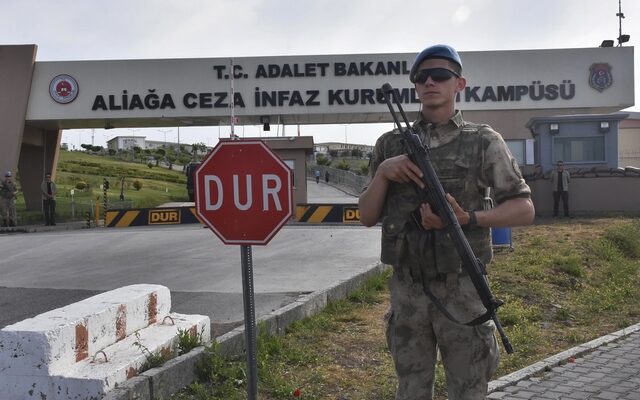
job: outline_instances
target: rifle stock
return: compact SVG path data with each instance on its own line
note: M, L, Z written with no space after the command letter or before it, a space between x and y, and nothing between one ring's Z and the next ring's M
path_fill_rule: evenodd
M419 136L414 132L406 115L400 104L396 92L389 83L385 83L382 87L385 99L395 123L405 139L405 144L408 157L419 167L423 174L422 180L425 186L423 191L430 205L443 221L444 229L452 240L465 269L469 276L486 311L487 312L465 325L476 325L491 319L494 323L507 353L510 354L514 351L500 323L496 313L497 308L504 303L500 300L496 299L491 292L486 277L486 271L484 265L475 255L459 223L451 206L446 198L446 194L430 160L429 149L423 145ZM392 104L395 103L406 127L403 127ZM447 317L454 320L445 310L444 312Z

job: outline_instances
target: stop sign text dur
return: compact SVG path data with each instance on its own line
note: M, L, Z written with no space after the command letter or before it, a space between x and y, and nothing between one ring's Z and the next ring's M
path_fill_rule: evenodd
M292 179L292 170L261 141L226 140L220 142L209 154L195 173L195 190L196 212L203 222L226 244L255 245L265 245L291 217L293 208Z

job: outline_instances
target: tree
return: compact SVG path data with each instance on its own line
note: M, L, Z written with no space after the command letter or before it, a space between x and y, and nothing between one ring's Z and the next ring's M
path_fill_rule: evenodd
M142 148L138 146L134 146L133 148L132 146L132 153L133 159L135 162L135 160L140 153L142 152Z
M167 147L166 150L165 158L169 165L168 168L171 170L178 156L174 147Z
M185 171L187 166L191 160L191 156L187 153L183 153L181 154L180 154L177 160L178 163L183 166L183 171Z
M159 148L157 149L156 149L154 154L153 157L155 160L156 162L155 164L156 168L159 164L159 161L165 158L166 152L163 148Z
M337 164L336 168L339 169L348 171L350 170L350 166L348 162L346 160L342 160Z
M194 160L199 160L201 159L200 155L204 155L207 151L207 147L205 143L201 142L200 143L196 143L192 144L192 151Z
M166 160L168 161L169 165L169 169L171 170L173 166L173 165L177 159L176 155L172 154L170 154L166 156Z
M325 156L322 154L318 154L316 157L316 163L319 165L325 165L327 166L331 164L331 160L330 160Z

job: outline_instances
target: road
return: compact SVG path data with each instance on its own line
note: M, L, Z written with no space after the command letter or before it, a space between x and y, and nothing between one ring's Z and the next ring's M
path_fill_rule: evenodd
M163 284L172 291L172 311L208 315L213 323L221 326L236 325L243 320L240 246L225 246L213 233L199 225L77 230L4 235L0 237L0 327L117 287L138 283ZM324 288L335 282L363 272L380 258L379 228L366 228L359 226L311 226L292 224L285 226L267 246L252 246L257 318L297 299L300 295ZM353 203L356 199L326 185L313 182L309 189L310 203L319 199L332 199L336 202Z

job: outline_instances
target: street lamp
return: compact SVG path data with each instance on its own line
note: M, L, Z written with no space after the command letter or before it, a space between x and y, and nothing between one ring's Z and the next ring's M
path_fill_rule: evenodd
M158 131L164 134L164 144L166 148L167 143L166 138L166 133L171 131L170 129L166 130L158 129Z

